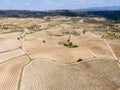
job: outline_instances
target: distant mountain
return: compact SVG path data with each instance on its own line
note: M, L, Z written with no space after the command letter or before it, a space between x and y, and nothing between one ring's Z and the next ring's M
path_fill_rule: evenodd
M77 9L77 11L114 11L112 10L116 11L114 10L120 10L120 6L107 6L103 7L97 7L87 8L81 9Z

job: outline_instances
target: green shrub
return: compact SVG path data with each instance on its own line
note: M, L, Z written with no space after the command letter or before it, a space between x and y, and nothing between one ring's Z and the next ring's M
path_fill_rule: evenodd
M80 46L76 45L75 45L71 42L60 42L58 43L66 47L71 48L75 48Z
M79 62L83 61L81 58L76 61Z

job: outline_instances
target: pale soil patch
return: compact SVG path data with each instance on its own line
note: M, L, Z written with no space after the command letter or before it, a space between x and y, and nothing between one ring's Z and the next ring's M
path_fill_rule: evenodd
M49 51L45 50L47 51L41 51L43 52L39 51L40 52L36 53L31 54L31 56L33 59L40 58L44 58L49 59L49 58L53 60L54 61L61 63L66 63L75 62L80 59L84 59L82 60L87 59L95 57L90 53L89 52L87 49L81 48L73 49L61 48L57 48L59 49L47 50Z
M91 18L97 21L106 21L106 19L104 18Z
M19 90L17 89L18 87L18 82L19 84L18 80L19 80L22 68L29 62L29 58L26 56L23 56L16 58L1 64L0 65L0 90Z
M39 31L37 32L36 32L32 34L30 34L25 37L24 38L28 40L32 40L40 38L47 38L48 36L46 32L44 31Z
M55 63L48 60L45 61L44 59L40 60L39 59L31 62L29 65L24 68L21 84L21 86L20 90L118 90L116 89L120 88L120 79L119 81L120 75L120 70L118 66L117 67L117 62L109 60L99 60L101 59L95 60L91 60L79 63L73 64L63 65L59 65L59 63Z
M21 36L19 35L23 32L11 32L13 33L1 34L0 35L0 40L3 39L16 38L19 36Z
M11 50L16 49L20 47L20 43L17 39L16 37L16 39L8 38L6 39L0 39L0 52L8 51Z
M16 49L18 50L12 50L8 52L0 53L0 63L6 61L10 59L15 58L17 57L25 54L21 49Z
M88 50L88 49L82 47L74 48L68 48L58 44L58 41L56 44L54 40L53 43L51 39L51 42L49 42L43 43L43 42L38 40L34 40L26 41L22 40L23 45L24 49L24 51L31 55L31 56L33 59L38 58L46 58L50 59L48 58L55 60L53 61L64 63L75 62L79 59L82 58L80 59L84 59L93 58L94 57Z
M51 33L51 31L47 30L44 31L36 32L32 34L28 35L25 37L24 38L24 39L29 41L32 40L38 40L42 42L44 40L48 43L53 43L51 44L55 43L58 44L58 42L62 41L60 42L65 41L67 41L69 37L68 35L64 36L54 36L54 33ZM53 36L51 35L48 34L53 34Z
M103 39L94 38L92 39L88 39L81 43L80 42L80 46L81 46L85 47L89 49L94 53L95 53L97 57L102 58L110 58L114 59L114 58L111 52L107 46Z
M87 31L89 32L87 32L83 35L89 38L98 38L98 39L102 37L100 35Z
M72 35L71 40L75 45L80 45L78 46L80 47L71 49L63 46L57 43L62 42L66 42L68 40L69 36L69 35L59 37L51 36L48 35L44 32L38 32L33 34L32 34L25 37L25 40L22 41L25 51L32 56L33 60L35 58L49 58L55 61L63 63L75 62L79 59L87 59L96 57L101 58L110 58L114 59L114 58L111 52L107 46L103 39L101 39L99 35L95 34L93 34L90 32L88 32L84 35L76 36ZM41 41L45 40L46 42L44 43Z
M66 29L70 29L71 27L71 25L65 24L61 24L62 27Z
M41 24L41 29L43 29L47 27L49 27L47 26L51 23L41 23L40 26Z
M71 35L71 41L74 43L79 45L80 44L88 42L86 41L89 40L104 40L100 38L102 37L100 35L87 31L84 35L83 32L84 29L77 29L74 31L77 31L80 35L79 36Z

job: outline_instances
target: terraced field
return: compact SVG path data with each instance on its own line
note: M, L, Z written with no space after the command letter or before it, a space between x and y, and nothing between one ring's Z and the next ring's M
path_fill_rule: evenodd
M1 32L0 33L0 90L119 90L120 88L120 39L109 39L102 36L96 31L95 33L94 29L95 26L99 26L99 23L97 24L81 22L74 23L70 21L71 20L67 16L64 21L60 18L52 19L48 22L44 19L39 19L27 18L23 19L9 18L0 19L4 22L0 27L9 27L13 29L6 30L0 28ZM90 30L85 30L86 28L90 28ZM103 35L106 32L102 32Z

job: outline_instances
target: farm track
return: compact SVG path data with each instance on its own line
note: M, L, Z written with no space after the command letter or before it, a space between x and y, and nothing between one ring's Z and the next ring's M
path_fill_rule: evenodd
M105 42L110 51L115 59L118 60L117 56L115 54L109 44L105 38L104 40Z
M106 39L104 39L105 42L109 49L113 55L115 59L116 60L119 67L120 67L120 61L116 55L113 51Z
M29 59L29 62L25 65L24 66L21 71L20 77L19 77L17 90L20 90L21 85L21 81L23 73L24 67L25 67L33 60L29 54L28 55L24 49L23 45L21 41L21 38L18 39L21 45L21 49Z

